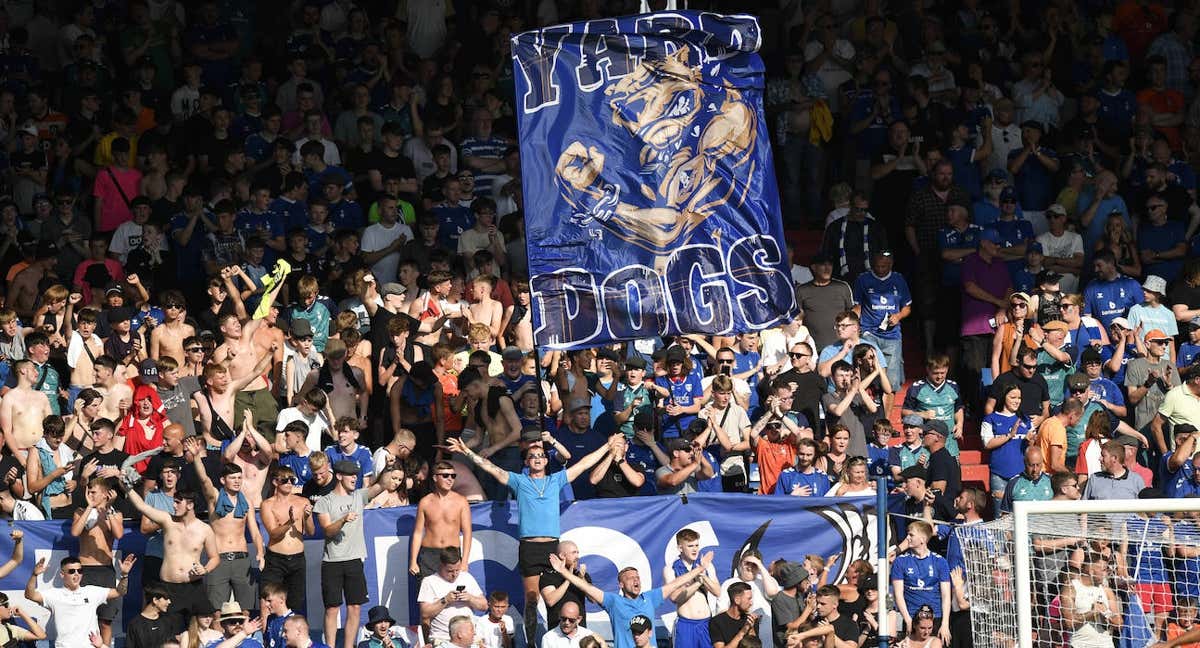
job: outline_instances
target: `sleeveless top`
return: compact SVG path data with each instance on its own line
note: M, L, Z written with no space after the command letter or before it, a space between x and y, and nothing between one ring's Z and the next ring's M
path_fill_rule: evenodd
M1038 295L1037 321L1041 326L1051 321L1058 320L1062 320L1061 309L1061 293L1045 292L1039 292Z

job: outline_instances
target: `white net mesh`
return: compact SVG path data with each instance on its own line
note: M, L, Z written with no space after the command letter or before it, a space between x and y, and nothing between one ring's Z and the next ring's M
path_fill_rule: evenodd
M1195 625L1200 593L1200 511L1166 513L1123 512L1030 514L1028 520L1030 547L1030 602L1018 602L1013 517L955 529L963 551L975 646L1010 648L1015 646L1105 648L1138 648L1173 638ZM1029 643L1018 641L1018 606L1031 605L1033 632ZM1112 504L1129 508L1137 505L1134 501Z

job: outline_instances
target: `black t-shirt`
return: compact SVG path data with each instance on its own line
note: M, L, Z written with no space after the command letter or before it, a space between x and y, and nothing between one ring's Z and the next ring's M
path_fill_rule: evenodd
M383 177L394 175L402 179L416 178L415 167L410 159L399 153L393 157L388 155L381 149L371 153L367 167L372 170L378 170Z
M961 489L961 469L957 461L947 449L944 447L930 455L927 466L928 483L945 480L944 496L952 500L957 497Z
M1170 291L1167 303L1168 307L1180 304L1186 305L1189 310L1192 309L1200 308L1200 287L1193 287L1189 286L1184 282L1180 281L1176 285L1174 289Z
M33 152L27 153L22 150L18 150L10 155L10 166L15 169L20 170L33 170L46 169L48 165L45 153L41 150L35 148Z
M1042 415L1042 402L1050 400L1050 396L1048 386L1043 376L1035 373L1030 380L1018 375L1014 369L1001 374L993 383L989 396L1000 403L1003 397L1004 391L1011 385L1017 385L1021 391L1022 399L1020 413L1026 416Z
M860 632L859 628L856 622L848 617L839 614L838 618L831 622L834 629L834 635L840 640L857 642Z
M331 479L325 486L318 484L316 477L306 482L302 490L302 495L307 498L315 504L316 500L325 495L329 494L337 483L335 479Z
M129 455L121 451L113 450L106 453L94 452L82 457L81 469L94 459L97 463L97 470L107 467L113 467L120 469L122 465ZM122 493L118 492L114 506L125 518L132 518L134 514L134 509ZM79 487L75 489L72 499L73 506L80 508L87 506L85 495L87 486L81 482ZM0 470L4 466L0 464Z
M130 648L157 648L167 641L175 637L173 625L161 616L156 619L151 619L139 614L126 628L126 638L125 647Z
M711 641L714 645L717 643L729 644L736 635L745 625L746 621L744 617L736 619L732 618L727 612L723 612L710 619L708 626Z
M555 606L547 606L547 627L554 628L558 624L562 606L567 602L572 601L576 603L581 611L581 617L580 625L586 628L586 597L583 591L573 584L569 586ZM540 591L548 587L559 587L565 580L562 575L554 571L548 571L541 574L538 586ZM590 575L585 573L582 578L589 583L593 582Z
M1166 188L1160 191L1156 191L1146 188L1146 199L1153 197L1159 197L1167 203L1168 220L1187 224L1189 220L1189 209L1193 203L1190 194L1182 186L1168 184Z
M794 383L796 387L793 396L791 411L803 414L808 421L808 425L812 427L815 439L820 441L824 436L824 431L819 424L818 405L823 395L827 390L827 381L819 375L816 371L800 372L794 369L790 369L776 377L772 384Z
M619 466L610 463L608 470L595 486L595 497L600 498L631 497L638 494L640 487L635 487L628 480ZM633 466L636 471L640 468Z
M13 479L18 480L23 478L25 471L22 463L11 455L4 455L0 460L0 492L10 490L12 481L8 479L9 472L16 468Z
M173 217L183 211L183 203L181 198L173 201L168 199L165 195L151 202L151 207L152 213L151 218L153 222L164 224L169 223Z

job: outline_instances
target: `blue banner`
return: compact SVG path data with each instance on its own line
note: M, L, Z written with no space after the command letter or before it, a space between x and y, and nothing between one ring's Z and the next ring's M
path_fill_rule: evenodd
M722 581L732 577L736 559L748 548L759 548L766 564L778 558L800 561L806 554L841 555L831 572L830 583L841 578L852 559L876 560L875 498L803 498L724 494L694 494L683 500L667 496L578 501L564 507L562 517L563 539L575 542L595 584L605 591L617 591L616 572L627 565L640 569L644 590L663 585L663 567L678 558L674 534L687 527L699 532L703 551L714 551L717 574ZM369 556L365 564L370 604L385 604L399 623L417 623L415 596L407 572L410 538L415 518L415 507L365 511L366 542ZM473 505L473 541L469 556L469 570L485 591L504 590L512 596L511 614L519 619L523 606L523 589L517 569L517 515L515 503ZM69 522L18 522L26 537L24 562L13 572L0 580L0 588L42 622L49 613L25 601L22 592L37 559L46 557L49 569L40 582L42 587L59 586L58 561L76 550L77 542L69 533ZM314 629L321 628L320 564L323 540L316 538L306 540L308 617ZM121 618L127 621L140 612L140 561L135 565ZM130 529L118 543L117 559L128 552L143 553L145 541L139 533ZM589 604L589 628L607 635L607 615ZM0 562L11 553L12 542L7 535L0 537ZM674 608L669 602L659 612L669 627ZM114 636L123 636L120 622L114 628Z
M595 346L608 342L687 333L727 334L766 329L796 313L766 120L763 113L764 67L757 53L762 34L754 16L681 11L572 23L519 34L512 39L535 339L540 346L561 349Z

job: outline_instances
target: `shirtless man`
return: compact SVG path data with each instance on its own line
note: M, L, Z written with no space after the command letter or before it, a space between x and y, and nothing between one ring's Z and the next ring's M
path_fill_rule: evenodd
M101 394L102 400L100 404L97 417L117 421L121 420L132 404L133 389L124 375L126 368L114 359L108 356L99 356L94 363L95 381L92 386Z
M169 514L147 504L136 491L120 482L133 506L141 513L163 529L164 557L160 577L170 596L171 602L169 613L177 632L185 630L191 615L212 610L204 584L204 576L219 567L221 561L213 528L195 517L195 492L177 491L173 497L174 510ZM206 561L201 565L202 554Z
M221 563L209 573L207 588L209 600L215 610L228 601L231 593L243 609L251 609L256 597L249 580L250 561L245 537L248 531L254 547L259 569L263 567L264 554L261 536L255 518L254 511L243 492L243 476L241 467L234 463L227 463L222 466L220 478L221 488L217 489L208 476L203 463L204 453L197 438L188 439L187 451L192 454L194 466L199 476L202 491L210 510L209 525L215 537L216 548Z
M514 304L505 310L504 338L506 344L516 346L526 353L532 352L534 347L530 303L531 298L528 280L515 280L513 284L513 290L516 298Z
M488 275L480 275L474 279L470 289L472 302L467 309L467 318L469 323L480 322L488 325L493 341L500 338L504 310L502 304L491 297L495 282L494 278Z
M273 440L273 422L278 413L275 397L270 393L267 372L272 366L281 348L277 342L272 342L266 349L260 349L254 338L266 320L251 318L243 324L237 314L227 314L219 317L218 324L225 341L214 351L212 362L227 366L231 380L240 385L230 391L235 393L236 407L231 404L229 423L239 428L242 411L249 407L254 413L254 425ZM274 301L283 284L279 281L261 298L269 303ZM267 351L265 360L260 359L261 354Z
M411 575L422 578L436 572L440 565L440 553L443 548L452 547L460 549L463 555L469 555L472 539L472 521L470 507L465 497L453 491L457 475L452 463L440 461L434 465L431 475L434 490L419 500L413 533L411 537L409 571Z
M95 362L104 352L102 339L96 335L97 313L94 309L85 308L78 313L75 326L70 338L67 351L67 362L71 369L68 393L68 402L74 402L77 395L84 389L93 385L96 381ZM74 300L77 294L72 294L70 299Z
M713 648L707 627L711 616L709 596L720 597L720 584L711 563L704 565L700 561L700 535L687 527L675 534L680 557L674 563L663 568L664 582L670 582L700 566L704 567L692 585L676 590L670 600L676 604L678 615L674 635L674 645L679 648Z
M365 428L369 395L365 388L366 380L362 370L346 364L347 352L345 344L340 339L332 339L327 342L324 352L326 363L323 367L310 371L298 393L304 394L317 387L327 392L329 405L336 420L345 417L350 417L359 421L361 427ZM350 379L349 375L353 376L353 384Z
M275 489L274 494L262 502L261 517L268 536L268 542L265 554L265 565L261 573L261 584L276 583L284 586L287 591L287 604L290 609L302 611L306 591L304 546L303 539L305 535L313 535L315 531L312 503L297 493L297 481L295 472L287 466L279 466L274 472L273 482Z
M23 465L26 458L28 449L36 445L41 439L43 435L42 421L53 412L49 400L44 393L33 388L39 377L39 371L31 360L25 359L15 362L13 370L17 377L17 386L6 393L0 400L0 430L3 434L4 442L13 456L17 457Z
M78 554L83 571L81 584L110 588L116 584L116 576L112 567L114 542L124 536L123 516L112 507L115 497L110 480L99 476L94 476L89 480L85 495L87 506L75 511L71 528L72 536L79 538L79 550ZM112 642L112 622L120 606L106 602L98 608L97 613L101 636L106 645Z
M248 412L244 412L241 432L224 448L222 455L225 463L235 464L242 469L242 490L251 507L257 510L261 504L263 490L271 463L275 458L275 454L270 444L249 423L252 417ZM261 551L258 557L261 563L262 556Z
M409 314L422 322L421 332L427 330L424 324L428 321L436 323L440 320L444 323L444 318L456 318L464 316L457 305L451 306L449 312L445 307L445 301L450 293L452 284L451 275L444 271L431 271L427 278L429 290L423 297L414 301L410 307ZM441 341L443 326L437 326L429 331L416 337L416 342L427 347L431 347Z
M195 335L195 328L186 322L186 301L181 293L176 290L167 290L162 293L162 307L165 314L165 320L162 325L156 327L151 331L149 343L150 358L157 360L164 356L172 357L182 366L187 359L184 349L184 341L188 338Z
M262 355L252 367L238 378L233 377L234 372L223 364L216 363L207 365L204 370L203 381L205 388L193 395L192 399L197 407L205 440L210 448L219 448L222 440L228 440L235 436L234 418L235 402L244 387L262 380L262 373L270 366L275 348L270 353ZM236 316L224 321L237 323ZM247 357L255 357L252 350Z
M25 322L33 322L37 299L40 294L39 288L44 278L52 274L58 258L58 250L53 242L43 241L38 248L37 258L33 263L17 274L13 280L11 289L6 302L6 306L13 309Z
M469 407L467 426L487 433L487 445L479 450L479 456L489 459L503 470L517 472L521 470L522 459L519 444L522 427L513 399L507 395L507 388L497 380L482 378L477 371L470 375L464 372L460 374L459 389L466 394ZM490 499L501 501L505 498L506 488L497 481L485 478L481 483ZM469 380L463 376L475 376L479 378Z

